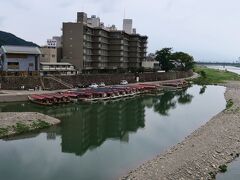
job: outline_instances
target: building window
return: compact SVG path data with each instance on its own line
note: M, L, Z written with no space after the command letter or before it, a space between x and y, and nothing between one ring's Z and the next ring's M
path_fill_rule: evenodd
M43 59L45 56L45 54L42 54Z
M52 54L52 58L55 58L55 56L56 55Z
M8 69L14 70L18 70L19 68L19 62L8 62Z

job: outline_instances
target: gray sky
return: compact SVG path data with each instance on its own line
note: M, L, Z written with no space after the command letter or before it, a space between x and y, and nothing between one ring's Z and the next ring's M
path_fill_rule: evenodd
M126 18L132 18L138 33L149 36L148 52L153 52L164 47L172 47L176 51L184 51L193 55L196 60L225 61L236 61L240 54L240 23L239 19L240 15L240 0L67 0L0 0L1 7L0 16L0 30L7 31L27 40L35 42L41 45L45 44L46 39L50 38L55 35L61 35L62 22L66 22L75 21L77 11L84 11L89 15L95 14L101 18L105 25L116 24L119 30L122 28L122 20L124 16L124 8L125 10Z

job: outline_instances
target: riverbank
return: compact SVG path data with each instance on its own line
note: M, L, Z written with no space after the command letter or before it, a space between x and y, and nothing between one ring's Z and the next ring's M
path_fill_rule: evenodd
M16 135L29 132L34 130L46 128L60 123L60 120L57 119L46 115L34 112L30 112L18 113L10 112L12 113L0 113L0 138Z
M200 85L209 85L223 83L229 81L238 81L240 80L240 76L237 74L233 72L228 71L224 69L225 70L222 70L210 68L203 66L195 66L194 69L195 72L201 75L200 76L200 77L196 79L194 79L194 83Z
M0 90L0 103L11 102L22 102L30 100L28 98L29 95L38 94L47 94L52 93L63 92L72 89L64 89L66 90L62 90L44 91L35 91L17 90ZM162 82L170 82L178 80L188 79L194 79L198 77L198 74L194 73L193 74L193 75L189 77L185 78L176 79L172 80L154 81L146 82L142 82L142 84L158 84ZM129 83L132 84L137 84L135 83Z
M180 143L174 146L164 153L138 167L138 168L129 172L129 174L120 179L194 179L214 179L217 172L219 172L221 166L231 162L233 160L239 155L240 151L240 82L235 81L224 84L227 88L225 94L226 102L233 102L232 106L215 116L211 120L188 136Z

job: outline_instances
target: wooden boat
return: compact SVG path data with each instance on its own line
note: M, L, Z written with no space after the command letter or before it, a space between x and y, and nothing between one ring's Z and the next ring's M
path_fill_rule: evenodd
M179 90L181 89L189 86L189 83L187 81L183 80L178 80L176 81L165 82L161 83L161 84L163 88L163 89L168 90Z
M40 95L31 95L27 97L29 98L28 99L32 102L36 104L47 106L49 106L53 104L53 103L49 101L49 98L44 97Z

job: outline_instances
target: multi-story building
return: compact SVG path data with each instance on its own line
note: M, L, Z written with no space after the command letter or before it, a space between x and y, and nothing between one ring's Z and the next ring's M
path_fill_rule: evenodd
M117 30L115 26L108 27L104 27L104 24L100 22L100 19L95 16L88 18L86 13L81 12L77 14L77 22L73 22L63 23L63 34L62 38L63 48L63 61L68 62L74 65L80 72L93 71L95 70L100 71L134 68L140 68L142 65L142 61L146 60L147 42L148 36L142 36L138 34L128 33L122 30Z

